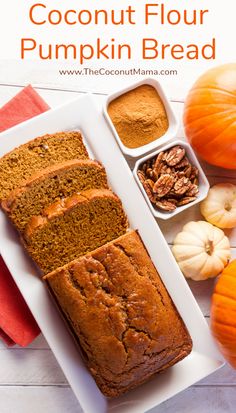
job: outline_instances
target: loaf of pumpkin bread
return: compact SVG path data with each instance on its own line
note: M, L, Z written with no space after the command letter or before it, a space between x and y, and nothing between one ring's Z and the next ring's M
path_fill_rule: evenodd
M109 397L116 397L141 384L157 373L166 369L185 357L191 352L192 342L188 332L161 280L137 232L131 231L92 252L45 276L44 279L69 325L72 332L80 344L88 367L102 392Z
M2 207L17 230L23 232L29 220L32 216L40 214L43 209L53 203L63 198L70 196L75 193L94 188L108 188L106 173L104 167L96 161L88 160L77 160L64 161L63 163L49 167L35 175L27 181L21 186L12 191L8 197L2 203Z
M40 215L32 217L27 224L23 239L24 244L29 254L44 273L47 273L71 261L118 237L126 232L128 224L126 215L123 209L120 199L108 189L91 189L61 200L47 207Z
M16 148L2 157L0 160L0 202L7 197L13 189L17 188L23 181L28 179L36 173L49 166L57 164L67 160L76 159L88 159L88 154L83 142L81 133L76 131L71 131L69 132L61 132L49 135L49 134L39 137L24 144Z

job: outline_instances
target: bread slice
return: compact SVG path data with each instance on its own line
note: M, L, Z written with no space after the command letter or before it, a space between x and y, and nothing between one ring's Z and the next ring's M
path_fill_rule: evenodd
M105 189L91 189L57 202L46 208L41 215L32 217L26 227L24 235L24 241L26 249L36 263L45 274L100 246L125 233L127 228L127 218L123 210L121 202L118 197L109 190Z
M72 132L61 132L49 135L44 135L33 140L16 148L4 156L0 160L0 201L6 198L12 190L19 186L23 181L28 179L36 173L48 167L62 162L67 160L76 159L88 159L88 154L83 142L80 132L74 131Z
M90 160L71 160L45 169L27 181L20 187L12 191L7 199L2 202L2 207L16 228L21 232L23 232L30 218L34 215L40 214L43 209L53 203L63 198L70 196L75 193L94 188L108 188L106 173L104 167L98 162Z
M115 397L128 391L146 381L156 373L165 370L185 357L191 352L192 344L190 336L146 250L139 235L134 231L130 231L119 238L45 276L44 279L69 325L72 332L81 346L86 362L100 389L106 396Z

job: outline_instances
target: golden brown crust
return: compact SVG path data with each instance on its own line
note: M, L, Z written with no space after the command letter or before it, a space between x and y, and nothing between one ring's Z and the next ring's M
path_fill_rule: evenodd
M52 137L58 137L61 139L65 139L70 135L77 135L81 140L82 142L82 136L80 131L60 131L62 132L57 132L55 133L42 135L38 137L32 139L23 144L22 144L5 154L1 159L2 160L6 158L17 150L18 151L28 147L32 145L37 146L42 141ZM87 156L88 156L87 150L85 149Z
M44 278L82 348L88 366L98 385L104 394L109 397L115 397L135 387L144 382L154 374L167 368L188 355L192 348L192 342L186 328L164 286L138 234L134 230L90 253L47 275Z

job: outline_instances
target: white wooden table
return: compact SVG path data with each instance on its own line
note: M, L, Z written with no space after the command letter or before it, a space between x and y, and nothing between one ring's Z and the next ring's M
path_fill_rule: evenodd
M76 399L44 338L41 334L29 347L24 349L17 347L8 349L0 341L0 413L82 413ZM175 397L152 410L152 413L236 413L236 372L227 365L224 368L188 389ZM0 79L0 105L2 105L19 91L21 87L31 82L51 107L67 102L81 93L79 87L70 86L65 89L62 85L47 84L45 79L40 81L28 72L27 77L23 74L15 76L15 83L13 83L14 78L11 73L11 81ZM186 212L166 222L159 221L160 226L169 244L171 244L175 235L182 227L184 223L192 219L201 219L198 207L193 207ZM214 280L202 282L190 282L189 284L207 320L209 320L210 299L213 287ZM211 183L225 181L236 182L236 172L225 171L205 165L203 165ZM183 96L172 98L174 110L181 119L183 108ZM232 249L232 257L236 257L236 230L226 233L230 237ZM98 105L102 104L105 96L97 91L96 98ZM178 136L183 138L183 130L181 126ZM4 65L5 74L8 70ZM86 91L83 86L82 93Z

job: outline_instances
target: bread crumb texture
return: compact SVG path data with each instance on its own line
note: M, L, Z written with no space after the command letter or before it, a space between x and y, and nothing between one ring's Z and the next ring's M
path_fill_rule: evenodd
M126 232L128 225L127 218L123 210L122 204L118 197L109 190L103 189L91 189L72 196L54 203L44 210L42 215L32 217L26 227L24 235L24 244L28 252L36 263L45 274L100 246L118 237Z
M81 133L76 131L70 132L61 132L50 135L48 134L37 138L27 143L20 146L7 154L0 159L0 201L6 198L12 190L19 186L23 181L28 179L36 173L51 165L57 164L67 160L76 159L87 159L88 155L87 151L83 143Z
M13 224L20 232L23 232L29 220L32 216L40 214L43 209L53 203L59 200L70 196L75 193L94 188L108 188L106 173L104 167L98 162L90 160L71 160L45 169L28 180L20 187L11 192L8 198L2 202L2 206Z

